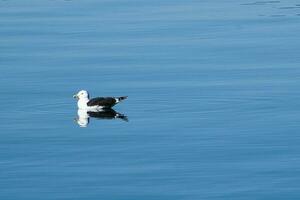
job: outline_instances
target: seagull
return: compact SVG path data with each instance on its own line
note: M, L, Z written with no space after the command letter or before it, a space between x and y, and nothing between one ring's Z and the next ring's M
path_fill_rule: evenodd
M82 90L73 96L73 97L77 99L78 100L77 104L79 109L81 109L89 111L97 111L105 109L109 109L111 108L120 102L128 98L126 97L128 96L114 97L98 97L90 99L89 98L89 94L86 90Z

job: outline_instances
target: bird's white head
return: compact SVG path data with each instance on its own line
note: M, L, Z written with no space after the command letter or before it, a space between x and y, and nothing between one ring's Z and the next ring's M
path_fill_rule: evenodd
M82 90L77 93L78 94L73 95L73 97L79 100L82 99L88 99L89 97L89 95L87 91L86 90Z

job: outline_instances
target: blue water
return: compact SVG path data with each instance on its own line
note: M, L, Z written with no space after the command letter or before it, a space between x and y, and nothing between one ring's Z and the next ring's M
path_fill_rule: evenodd
M87 0L83 1L67 0L1 0L0 5L0 99L1 107L0 130L0 199L7 200L25 199L36 200L80 199L169 200L223 199L254 200L299 199L300 175L300 116L299 112L300 104L300 2L295 0L277 1L234 1L206 0L202 1L156 0ZM128 122L118 119L106 120L91 118L86 128L81 128L73 119L78 117L76 103L72 96L81 89L87 89L92 96L114 96L129 95L128 99L115 107L116 111L127 116Z

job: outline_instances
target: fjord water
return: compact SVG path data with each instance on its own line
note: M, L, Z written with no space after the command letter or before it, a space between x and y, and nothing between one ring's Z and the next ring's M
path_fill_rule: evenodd
M299 1L232 1L209 0L199 1L93 0L78 1L46 0L2 0L0 4L0 92L1 111L0 120L0 199L10 200L21 199L150 199L265 199L299 199L300 175L300 135L300 94L299 90L300 82L300 8ZM92 119L86 128L80 128L74 120L77 116L76 102L71 96L80 89L86 89L94 96L109 96L128 95L129 99L114 108L118 112L127 115L129 121Z

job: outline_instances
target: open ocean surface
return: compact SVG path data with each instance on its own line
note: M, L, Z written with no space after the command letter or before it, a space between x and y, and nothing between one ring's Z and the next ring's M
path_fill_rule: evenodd
M1 105L0 126L0 200L94 200L98 199L113 200L225 200L282 200L300 199L300 2L295 0L278 1L192 0L183 1L175 0L80 0L0 0L0 101ZM119 119L111 120L91 119L86 128L81 128L74 120L77 116L77 107L72 95L81 89L87 89L93 97L128 95L128 100L116 106L114 110L127 116L128 122Z

